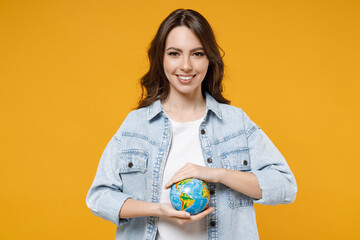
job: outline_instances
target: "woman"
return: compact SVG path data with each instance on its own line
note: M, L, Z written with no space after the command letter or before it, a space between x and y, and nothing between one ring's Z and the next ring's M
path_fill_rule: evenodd
M112 222L117 225L116 239L258 239L253 203L267 204L271 205L294 202L297 190L296 181L284 158L264 133L241 109L228 105L229 101L222 96L223 62L212 29L204 17L194 10L178 9L170 14L162 23L148 51L150 69L142 78L143 93L137 110L130 112L120 128L108 144L101 158L96 176L87 196L87 204L94 214ZM210 190L210 200L209 207L201 213L191 216L186 211L176 211L169 203L169 189L174 183L189 177L199 178L207 182Z

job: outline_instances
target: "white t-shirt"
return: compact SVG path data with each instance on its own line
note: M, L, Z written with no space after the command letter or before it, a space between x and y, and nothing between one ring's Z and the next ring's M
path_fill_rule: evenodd
M170 203L170 189L165 190L164 185L171 179L175 172L184 166L188 162L199 165L205 166L201 149L199 137L199 128L203 118L189 122L177 122L171 119L170 119L172 127L172 139L163 177L162 190L160 198L160 203ZM158 232L155 240L175 240L179 239L196 240L206 239L206 217L198 221L190 223L184 226L182 226L165 218L160 218L158 225Z

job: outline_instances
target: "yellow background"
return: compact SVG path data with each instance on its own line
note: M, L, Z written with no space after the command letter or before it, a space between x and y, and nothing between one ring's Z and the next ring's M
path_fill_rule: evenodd
M296 177L299 189L296 201L292 205L272 206L256 206L259 231L261 239L360 239L359 143L360 133L359 95L360 65L360 2L355 0L253 1L189 1L55 0L34 1L0 0L0 80L1 117L0 140L1 156L0 179L0 239L114 239L115 226L91 214L85 203L85 197L93 179L102 151L129 111L135 107L140 93L139 79L148 67L146 50L161 21L175 8L192 8L202 13L212 25L220 45L227 52L224 60L226 65L225 96L232 100L232 104L243 108L248 114L270 137L286 158Z

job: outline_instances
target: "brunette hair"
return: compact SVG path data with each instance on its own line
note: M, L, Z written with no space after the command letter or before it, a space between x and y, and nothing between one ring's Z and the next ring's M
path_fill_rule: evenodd
M177 9L170 14L161 24L148 50L148 56L150 64L149 70L141 79L142 94L140 98L138 108L149 106L156 100L162 100L166 98L170 91L170 87L169 82L164 72L163 65L163 60L164 56L166 39L170 31L176 27L181 26L185 26L192 30L199 39L204 49L204 51L209 61L207 73L202 83L202 93L204 97L206 91L220 103L230 104L229 100L225 99L222 95L223 88L222 83L224 69L224 65L220 51L224 52L217 43L214 34L210 25L204 17L199 13L190 9Z

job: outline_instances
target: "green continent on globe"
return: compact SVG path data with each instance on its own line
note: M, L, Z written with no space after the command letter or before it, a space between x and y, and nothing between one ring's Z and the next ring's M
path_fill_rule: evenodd
M181 181L177 183L176 183L175 187L178 191L178 186L181 185L179 186L184 185L187 183L190 183L191 181L191 179L186 179Z
M192 205L193 205L193 204L195 200L191 198L188 194L184 193L181 193L180 197L179 197L182 204L181 209L181 210L185 210L186 209Z
M203 186L202 191L201 190L202 197L207 198L209 198L209 190Z

